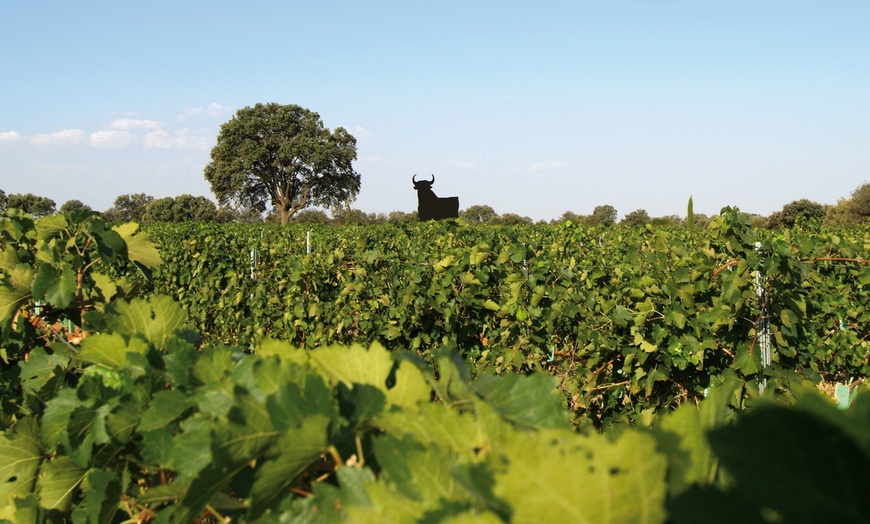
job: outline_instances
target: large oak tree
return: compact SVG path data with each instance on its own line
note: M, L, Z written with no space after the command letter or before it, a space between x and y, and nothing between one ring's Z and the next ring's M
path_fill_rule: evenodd
M275 209L281 222L286 223L296 212L311 206L331 207L352 201L360 189L360 175L353 170L352 163L356 158L356 139L340 126L331 132L325 128L318 114L297 105L284 105L269 103L246 107L238 111L232 119L222 125L215 145L211 152L211 161L205 168L204 174L220 204L236 206L261 213L270 205Z

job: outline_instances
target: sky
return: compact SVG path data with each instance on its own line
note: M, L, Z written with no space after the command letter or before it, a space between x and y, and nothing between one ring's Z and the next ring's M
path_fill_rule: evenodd
M221 126L241 108L259 103L297 104L318 113L327 128L343 127L356 137L361 190L352 207L371 214L417 209L411 176L435 174L438 196L459 196L462 210L476 204L545 221L566 213L591 214L597 205L614 205L619 217L641 208L651 216L684 215L691 195L696 213L717 214L724 205L765 216L800 198L832 205L870 179L870 1L826 1L582 1L439 0L295 1L4 1L0 6L0 188L7 193L31 193L52 198L59 206L75 198L102 212L122 194L145 193L156 198L186 194L214 197L202 173Z

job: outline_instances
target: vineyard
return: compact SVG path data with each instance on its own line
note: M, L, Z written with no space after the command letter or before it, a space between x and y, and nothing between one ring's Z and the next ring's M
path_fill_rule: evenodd
M306 227L173 225L148 228L148 234L159 247L165 262L155 270L154 291L174 297L182 304L199 332L215 343L247 347L269 338L312 349L323 345L380 342L385 348L412 351L431 363L434 350L444 347L459 354L476 375L545 370L558 378L570 408L582 422L634 421L645 410L669 409L685 401L697 401L712 384L733 373L755 391L762 363L757 326L766 318L775 351L763 374L772 387L789 391L791 382L805 380L833 382L868 376L870 263L860 258L870 247L868 230L797 229L769 234L753 231L746 216L729 209L706 230L621 228L593 229L571 225L553 226L490 227L432 223L355 228L322 227L309 232Z
M597 229L572 224L498 227L451 221L351 228L231 224L109 225L92 213L60 214L35 220L12 209L0 224L0 389L0 521L14 522L772 522L867 521L870 504L864 492L870 478L870 395L861 384L868 375L870 229L825 229L811 224L775 231L755 231L746 215L727 208L706 229L613 227ZM848 391L840 406L826 393L838 385Z

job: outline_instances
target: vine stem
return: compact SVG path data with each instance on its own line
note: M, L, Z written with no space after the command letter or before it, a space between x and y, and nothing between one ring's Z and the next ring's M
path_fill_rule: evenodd
M624 381L618 383L606 384L598 386L587 391L589 391L589 392L616 387L623 385L629 384L631 382L628 380Z
M739 262L740 261L735 259L715 269L713 273L710 278L711 280L715 278L720 272L729 267L735 265L739 263Z

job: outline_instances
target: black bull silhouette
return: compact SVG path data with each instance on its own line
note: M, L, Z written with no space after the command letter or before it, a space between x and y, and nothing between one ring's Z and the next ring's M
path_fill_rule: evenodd
M436 180L433 173L431 181L416 181L416 174L412 178L413 185L418 195L418 216L420 221L429 220L438 220L448 218L457 218L459 211L459 201L458 197L452 197L440 198L430 189Z

